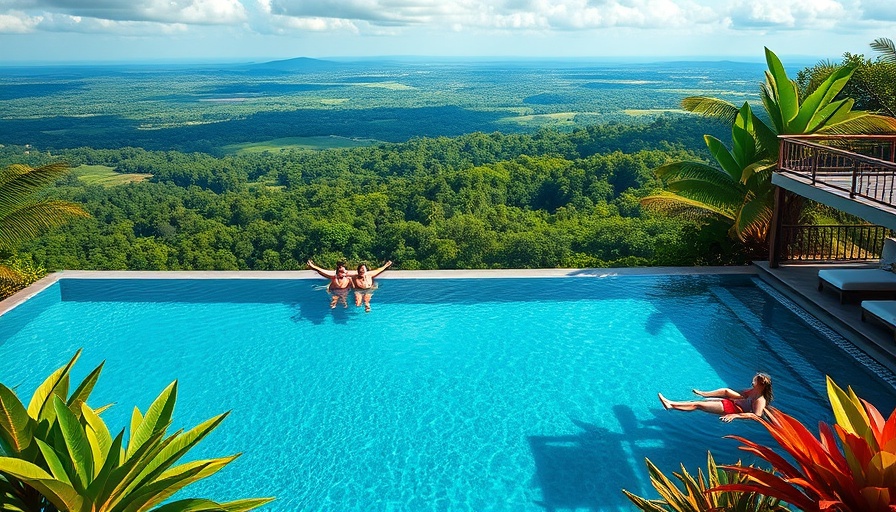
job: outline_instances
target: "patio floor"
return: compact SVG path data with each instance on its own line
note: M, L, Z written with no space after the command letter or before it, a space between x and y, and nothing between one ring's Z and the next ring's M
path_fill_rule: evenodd
M753 264L759 269L758 276L786 295L892 372L896 374L896 343L893 332L873 320L861 322L861 308L859 302L840 304L838 293L828 289L820 293L817 288L818 282L817 271L824 268L875 268L878 263L860 263L836 265L828 264L821 265L805 264L782 264L779 268L770 269L767 262L757 262Z

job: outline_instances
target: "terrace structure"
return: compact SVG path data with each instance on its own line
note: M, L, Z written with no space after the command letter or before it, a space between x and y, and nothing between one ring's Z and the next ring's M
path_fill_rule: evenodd
M826 261L831 262L874 260L879 257L884 239L896 229L896 136L858 135L843 136L829 135L781 136L778 167L772 176L772 182L776 187L774 212L769 234L770 245L769 266L774 269L782 262ZM864 220L868 224L836 225L784 225L785 212L789 202L786 191L800 197L807 198Z
M817 271L832 265L866 267L877 266L885 239L896 234L896 135L799 135L780 137L779 163L770 180L775 187L775 203L769 233L769 261L758 265L777 281L784 284L796 293L802 306L858 345L867 353L891 369L896 368L896 343L891 332L881 326L863 322L859 304L841 304L833 294L825 294L817 290ZM847 213L860 220L850 224L807 225L788 223L786 212L791 208L799 208L804 198L820 203L838 211Z

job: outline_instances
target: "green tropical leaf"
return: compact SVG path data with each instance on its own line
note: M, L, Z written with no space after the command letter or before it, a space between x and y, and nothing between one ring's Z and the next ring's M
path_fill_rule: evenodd
M73 485L70 479L65 467L55 450L40 439L35 439L42 455L48 466L53 477L69 485Z
M115 509L124 512L136 512L149 509L164 502L182 488L203 478L199 476L210 464L207 460L203 463L195 465L182 473L134 487L130 492L122 494L122 500L112 503Z
M756 143L754 135L753 122L753 117L749 105L746 101L739 112L732 126L732 147L731 156L735 159L736 167L742 175L742 169L755 161L756 155Z
M223 413L204 422L185 433L179 433L173 436L171 442L150 461L146 465L135 481L153 480L168 469L219 425L229 413Z
M91 444L94 461L97 466L104 464L106 458L112 445L112 439L111 434L103 420L86 404L81 403L81 416L85 423L85 431Z
M217 503L210 500L202 499L195 499L191 498L177 501L166 504L154 510L154 512L245 512L262 506L274 500L274 498L264 498L240 500L224 503Z
M705 135L704 140L711 154L725 172L734 180L739 180L742 173L742 168L725 145L718 139L709 135Z
M81 412L81 404L85 404L96 384L102 370L104 363L103 361L86 377L82 381L70 397L67 403L68 407L76 416L80 416Z
M35 392L30 402L27 410L30 417L38 421L44 419L50 419L44 417L44 410L53 411L51 396L58 396L64 400L68 392L68 385L69 373L72 367L80 356L81 350L79 349L68 363L51 374L38 388Z
M164 434L160 431L144 443L133 455L125 457L121 464L110 472L106 486L99 494L96 499L97 503L116 503L127 495L128 491L133 489L133 485L147 464L174 439L163 440Z
M773 79L775 94L775 98L784 126L788 125L799 114L799 103L798 90L796 84L788 78L785 70L779 58L769 49L765 47L765 54L769 72Z
M137 451L150 437L159 432L164 432L164 429L170 424L176 399L177 389L177 382L175 381L163 390L146 412L146 414L140 421L136 429L133 428L134 423L132 420L132 430L127 452L129 456Z
M114 438L105 459L105 460L84 494L91 503L99 504L104 503L103 497L110 495L116 482L114 481L110 483L110 477L114 471L120 467L124 451L123 446L124 429Z
M35 421L29 416L27 411L14 392L0 383L0 436L12 452L11 455L22 454L30 445L35 427Z
M814 133L818 128L819 111L831 103L845 86L855 71L855 66L843 66L834 71L819 87L804 100L800 106L798 114L792 122L788 123L789 129L787 133Z
M259 498L238 500L222 503L220 504L221 508L227 512L244 512L253 510L275 500L272 496L267 498Z
M54 478L40 467L30 462L14 458L0 457L0 471L20 480L38 491L48 500L61 510L79 511L84 501L72 487Z
M90 446L79 420L68 408L65 402L56 396L54 405L56 410L56 417L65 442L65 448L70 462L74 467L76 474L72 476L72 485L81 492L88 487L94 475L92 454Z
M767 113L774 127L775 134L784 134L786 123L782 116L777 100L775 90L774 78L766 70L766 83L760 84L760 98Z

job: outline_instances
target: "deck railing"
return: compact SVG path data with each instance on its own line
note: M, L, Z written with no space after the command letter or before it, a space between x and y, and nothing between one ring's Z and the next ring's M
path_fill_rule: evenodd
M780 262L826 262L863 261L879 259L885 238L895 235L891 230L882 226L866 225L784 225L781 229L781 241Z
M851 135L847 136L821 135L780 136L778 173L795 175L810 181L812 185L823 185L846 192L850 198L860 197L889 206L896 206L896 136Z

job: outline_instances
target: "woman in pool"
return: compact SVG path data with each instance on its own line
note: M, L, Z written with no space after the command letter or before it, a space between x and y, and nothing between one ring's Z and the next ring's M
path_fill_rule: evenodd
M336 270L332 272L315 265L310 258L307 262L308 267L316 272L320 275L330 280L327 290L331 297L330 308L335 308L337 303L341 301L344 307L348 307L347 301L347 297L353 283L353 279L348 274L346 267L346 262L340 261L337 263Z
M355 298L355 306L361 306L363 300L366 312L371 311L370 302L373 292L377 288L374 284L373 279L392 265L392 260L386 262L383 266L373 270L368 270L366 265L362 263L358 266L356 275L352 277L352 285L355 290L354 294Z
M701 391L694 389L693 393L707 399L699 401L671 401L667 399L659 392L658 396L665 410L674 409L684 411L692 411L697 410L720 415L720 421L729 422L735 419L760 419L764 413L766 407L773 398L772 384L770 376L765 373L757 373L753 378L751 388L738 392L729 388L723 388L711 391Z

